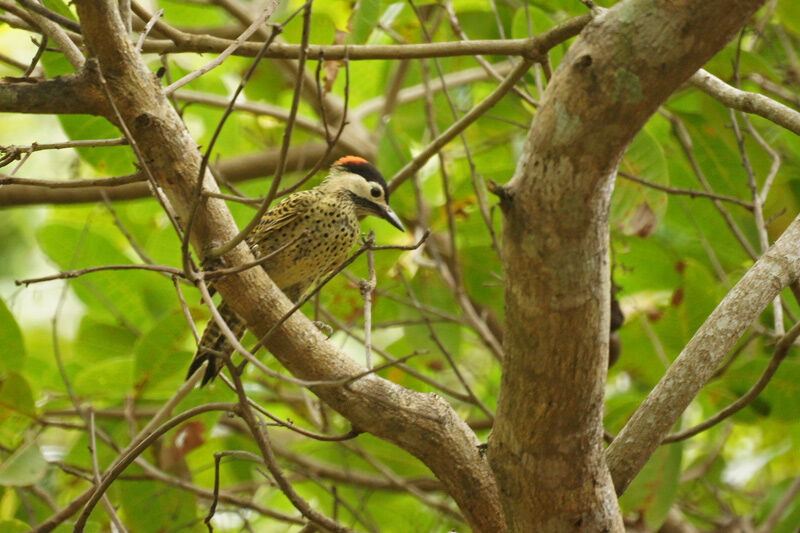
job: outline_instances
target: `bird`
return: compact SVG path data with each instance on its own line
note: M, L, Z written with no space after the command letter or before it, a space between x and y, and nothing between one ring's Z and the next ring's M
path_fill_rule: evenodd
M350 155L337 159L331 167L329 175L317 187L291 194L265 213L246 241L256 258L274 255L261 264L272 280L292 302L297 303L310 287L345 261L360 235L360 220L369 215L382 218L401 231L406 231L402 223L389 204L389 189L385 179L377 168L362 157ZM213 380L224 366L224 359L235 350L213 319L206 327L188 371L187 379L208 360L201 387ZM244 335L246 324L223 299L217 309L238 340Z

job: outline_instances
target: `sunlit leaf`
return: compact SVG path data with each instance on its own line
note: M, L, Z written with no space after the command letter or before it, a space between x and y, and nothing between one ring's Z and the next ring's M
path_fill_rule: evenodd
M21 331L16 321L4 301L0 298L0 339L2 339L2 348L0 348L0 373L15 370L20 370L24 364L25 356L25 348Z
M16 450L13 454L0 464L0 485L5 486L25 486L32 485L41 480L45 473L47 468L47 464L36 443L29 443Z

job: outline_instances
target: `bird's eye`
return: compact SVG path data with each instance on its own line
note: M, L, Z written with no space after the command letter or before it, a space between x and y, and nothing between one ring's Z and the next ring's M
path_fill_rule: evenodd
M372 197L377 198L381 196L381 191L379 188L375 187L376 188L372 188L370 192L372 196Z

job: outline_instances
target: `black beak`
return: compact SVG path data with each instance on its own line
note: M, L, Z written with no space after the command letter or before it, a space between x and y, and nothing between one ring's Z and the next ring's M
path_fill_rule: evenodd
M381 206L381 217L386 220L390 223L395 227L401 231L406 231L401 221L391 208L387 205L388 206Z

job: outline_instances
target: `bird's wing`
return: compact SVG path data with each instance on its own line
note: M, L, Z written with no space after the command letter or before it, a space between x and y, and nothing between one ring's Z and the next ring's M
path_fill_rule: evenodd
M296 220L307 211L314 202L316 197L316 192L312 190L307 190L294 193L283 199L280 203L263 215L262 219L247 238L247 242L251 247L269 239L270 235L277 230Z

